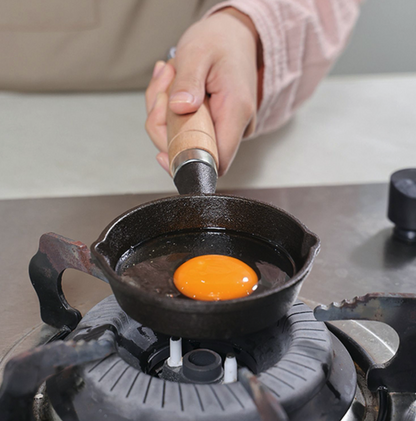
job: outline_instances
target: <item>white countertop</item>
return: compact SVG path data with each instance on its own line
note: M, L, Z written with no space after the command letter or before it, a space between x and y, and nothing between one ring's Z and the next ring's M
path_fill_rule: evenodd
M145 112L144 93L69 94L21 94L0 92L0 199L93 195L175 191L172 181L154 159L157 152L144 130ZM327 78L321 85L311 100L300 109L295 119L279 131L242 144L231 171L219 181L219 189L344 184L386 182L393 171L408 167L416 167L416 74Z

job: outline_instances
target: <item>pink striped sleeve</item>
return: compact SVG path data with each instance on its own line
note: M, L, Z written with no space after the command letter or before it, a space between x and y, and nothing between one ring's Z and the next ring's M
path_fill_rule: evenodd
M262 102L258 111L255 136L278 128L291 118L297 107L310 97L320 81L328 71L345 45L359 12L359 0L230 0L217 4L207 15L212 13L223 7L231 6L248 15L255 25L260 37L263 48L264 73Z

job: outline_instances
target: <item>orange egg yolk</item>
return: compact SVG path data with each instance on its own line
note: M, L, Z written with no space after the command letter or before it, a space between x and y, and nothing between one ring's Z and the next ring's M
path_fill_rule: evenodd
M243 297L249 295L257 288L258 278L254 270L249 266L243 262L233 257L221 255L203 255L188 260L176 269L173 279L176 287L184 296L198 300L209 301L228 300Z

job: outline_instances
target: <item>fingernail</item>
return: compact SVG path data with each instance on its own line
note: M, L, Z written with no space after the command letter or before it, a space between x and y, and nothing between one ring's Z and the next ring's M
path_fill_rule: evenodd
M194 102L194 96L188 92L182 91L183 92L178 92L170 96L169 102L172 103L188 103L190 104Z
M166 64L164 61L158 61L155 65L153 72L153 76L151 77L157 78L161 73Z

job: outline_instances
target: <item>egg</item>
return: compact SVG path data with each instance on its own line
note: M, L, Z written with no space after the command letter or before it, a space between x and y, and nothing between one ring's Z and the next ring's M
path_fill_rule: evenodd
M210 254L195 257L187 261L177 268L173 277L174 284L179 291L184 295L195 300L210 301L227 300L239 298L249 295L257 288L258 280L256 272L249 266L240 260L230 256Z

